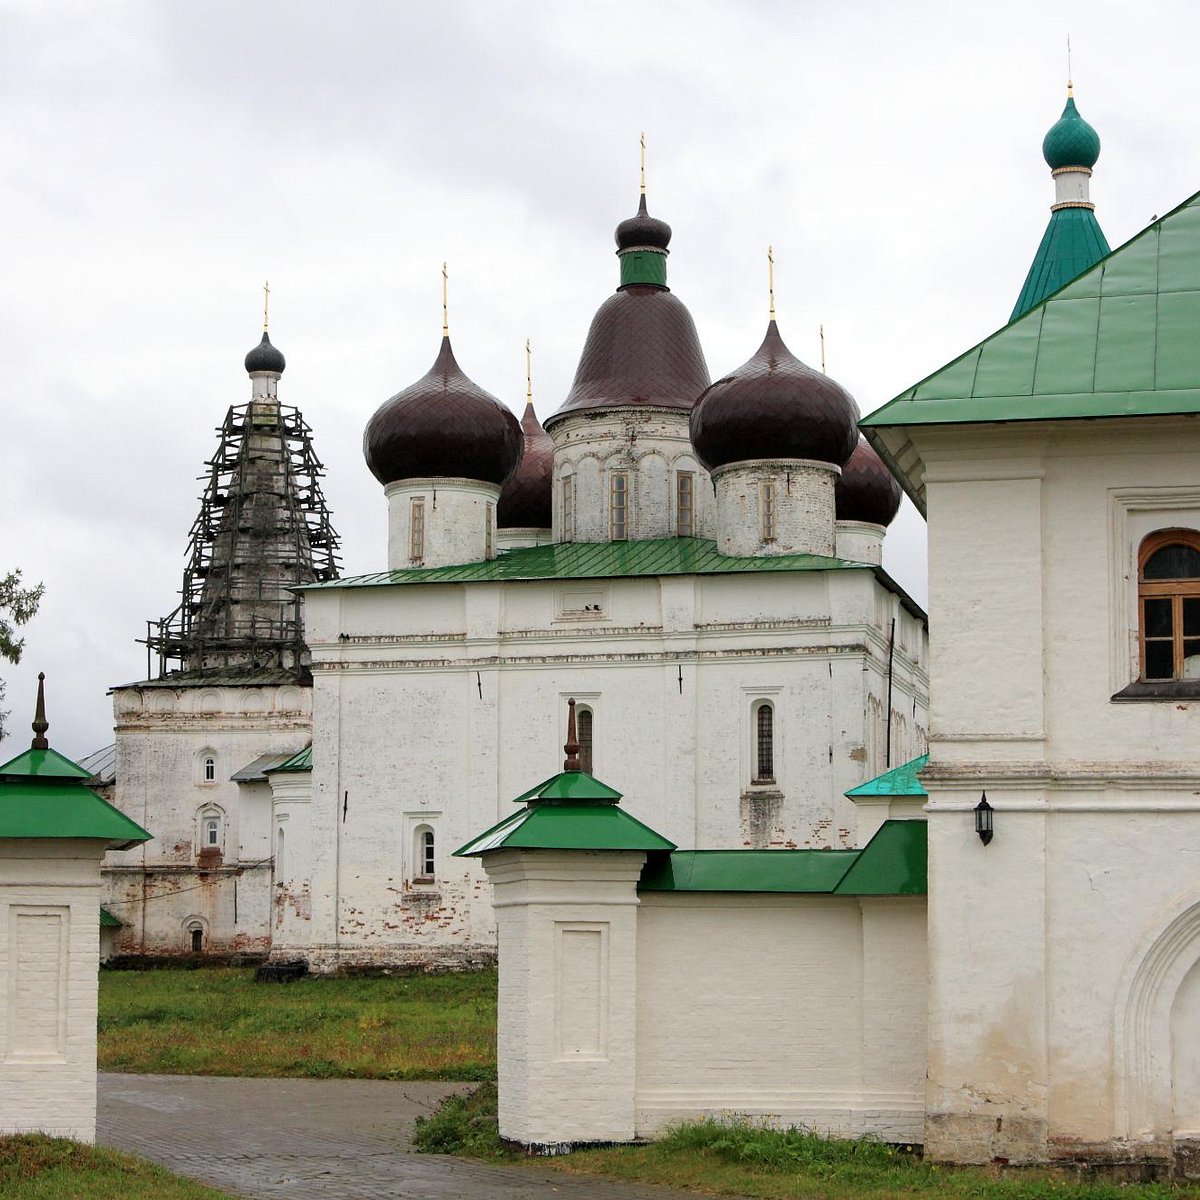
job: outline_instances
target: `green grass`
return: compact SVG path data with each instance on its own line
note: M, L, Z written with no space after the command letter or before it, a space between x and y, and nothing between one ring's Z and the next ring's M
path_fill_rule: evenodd
M113 1151L40 1135L0 1137L0 1197L24 1200L191 1200L228 1200L227 1194L174 1175L159 1166Z
M103 1071L236 1076L483 1080L495 1077L496 971L447 974L406 974L366 978L311 978L288 984L258 984L249 968L216 968L195 970L103 971L100 978L98 1062Z
M561 1157L531 1160L564 1172L611 1176L633 1182L659 1184L700 1192L784 1200L886 1200L896 1197L918 1197L924 1200L1197 1200L1200 1189L1076 1180L1063 1172L941 1167L923 1162L919 1156L868 1138L854 1141L823 1138L804 1130L772 1130L750 1123L707 1120L680 1125L661 1140L651 1144L576 1151ZM510 1161L519 1155L499 1138L496 1120L496 1093L493 1085L483 1085L468 1097L450 1097L436 1114L418 1122L415 1145L425 1152L458 1154L495 1161Z

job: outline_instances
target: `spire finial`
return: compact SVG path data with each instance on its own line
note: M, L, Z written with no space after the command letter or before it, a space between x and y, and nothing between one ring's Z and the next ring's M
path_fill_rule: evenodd
M644 196L646 192L646 135L644 131L640 134L640 151L641 157L640 180L640 194Z
M1073 84L1072 79L1073 75L1072 70L1070 37L1068 32L1067 37L1068 82L1068 87L1067 89L1069 98L1073 97Z
M264 293L263 322L263 328L265 334L268 330L269 308L269 296L270 294L269 281L264 281L263 289Z
M769 245L768 250L769 299L769 319L773 323L776 319L773 277L774 260L773 257L773 247Z
M826 373L825 334L824 336L823 322L819 326L820 351L821 357L821 367L822 373Z
M443 337L448 337L448 278L447 263L443 262L441 270L442 278L442 298L443 320Z
M527 338L525 345L526 368L527 384L527 403L531 405L532 401L531 366L531 346L530 339Z
M577 738L575 709L576 701L571 697L568 701L568 717L567 740L563 747L566 754L563 770L570 772L578 772L582 770L579 758L580 745Z
M31 726L35 735L31 743L31 749L49 750L49 743L45 736L49 727L45 715L44 682L44 673L39 673L35 716Z

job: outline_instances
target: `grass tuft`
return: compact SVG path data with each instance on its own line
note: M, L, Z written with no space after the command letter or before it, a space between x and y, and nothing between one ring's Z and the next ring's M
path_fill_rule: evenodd
M519 1156L499 1137L497 1120L498 1102L496 1085L488 1081L467 1094L449 1096L431 1116L417 1118L413 1140L415 1147L423 1153L453 1154L495 1161L508 1161Z

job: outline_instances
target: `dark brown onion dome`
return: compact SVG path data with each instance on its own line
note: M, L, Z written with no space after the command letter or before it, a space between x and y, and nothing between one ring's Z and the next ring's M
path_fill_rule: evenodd
M629 406L648 406L688 411L711 381L692 317L681 301L663 287L635 284L622 288L603 303L593 319L570 392L561 407L546 421L548 426L574 412Z
M648 216L646 196L643 192L640 197L638 214L621 222L614 233L618 251L639 248L652 248L666 252L672 235L671 225L660 219Z
M498 528L525 528L548 529L552 524L552 492L553 442L537 419L532 403L527 403L521 423L524 440L524 451L518 468L503 487L497 504L496 519Z
M690 418L691 440L698 458L710 470L730 463L749 460L810 459L841 466L851 458L857 439L858 408L852 396L833 380L796 359L786 347L773 320L759 349L747 363L711 386L697 401Z
M284 355L270 342L268 334L264 329L261 341L246 356L244 362L247 373L268 372L282 374L285 369L286 363Z
M865 438L860 435L857 445L835 486L835 514L837 520L866 522L883 526L889 525L899 511L902 495L900 486L877 453Z
M515 471L522 456L523 434L515 415L495 397L478 386L461 371L453 355L449 338L444 335L434 367L423 377L385 402L372 416L364 433L363 448L367 464L374 476L384 485L404 479L438 477L463 478L503 485Z

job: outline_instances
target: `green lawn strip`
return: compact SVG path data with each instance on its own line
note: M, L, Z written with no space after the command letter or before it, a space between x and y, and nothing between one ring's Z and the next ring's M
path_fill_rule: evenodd
M560 1157L529 1159L500 1140L497 1127L495 1086L484 1083L469 1096L450 1097L435 1114L418 1121L414 1144L423 1152L456 1154L493 1161L526 1161L569 1173L602 1175L639 1183L659 1184L706 1194L758 1197L768 1200L878 1200L909 1196L935 1200L1198 1200L1200 1190L1161 1184L1123 1184L1100 1181L1079 1182L1066 1172L942 1167L924 1162L919 1156L870 1139L855 1141L827 1139L802 1130L771 1130L750 1123L707 1120L680 1125L659 1141L649 1144L577 1151Z
M229 1200L227 1194L175 1175L157 1165L114 1151L41 1135L0 1137L0 1197L24 1200Z
M216 968L192 970L102 971L99 1004L99 1065L102 1070L151 1073L245 1076L479 1080L495 1078L496 971L448 974L405 974L366 978L310 978L287 984L256 984L251 968Z

